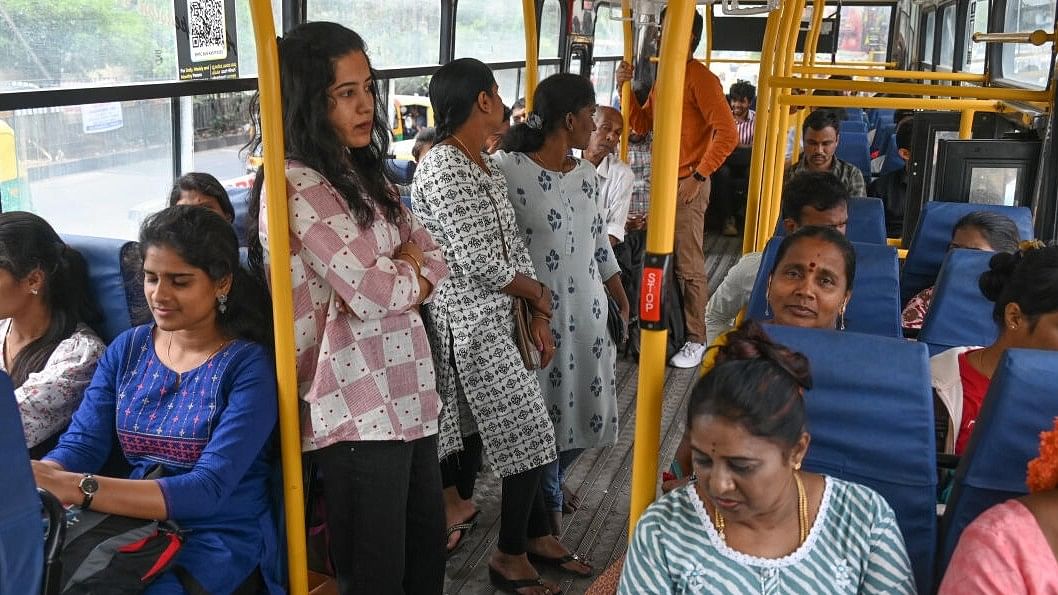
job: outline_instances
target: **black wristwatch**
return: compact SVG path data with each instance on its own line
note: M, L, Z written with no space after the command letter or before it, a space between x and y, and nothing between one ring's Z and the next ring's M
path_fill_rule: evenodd
M84 474L79 483L79 487L84 496L81 506L81 510L89 510L92 501L97 491L99 486L97 481L92 474Z
M708 177L701 174L697 171L693 171L692 175L697 181L702 182L706 182L708 179Z

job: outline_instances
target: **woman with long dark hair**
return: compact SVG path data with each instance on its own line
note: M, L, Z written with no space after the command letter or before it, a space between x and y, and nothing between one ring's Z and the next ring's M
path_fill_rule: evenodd
M617 410L615 377L616 349L607 328L608 312L607 293L618 303L622 323L627 324L629 312L618 265L605 230L604 205L600 204L596 170L590 162L569 156L570 149L586 149L594 129L595 95L590 81L574 74L557 74L543 80L535 91L533 109L524 123L514 126L505 138L499 165L507 179L509 197L540 280L552 290L551 330L557 347L551 365L537 372L558 438L559 460L545 473L544 490L553 518L553 530L558 532L564 500L561 486L566 469L584 449L612 445L617 437ZM584 575L586 566L567 564L565 568Z
M449 272L437 244L401 202L384 169L389 131L364 42L357 33L332 22L305 23L288 32L279 43L289 222L288 230L266 230L266 210L261 191L261 171L251 196L251 231L250 262L260 272L269 255L263 252L269 232L290 234L299 395L304 402L302 445L322 472L331 557L342 593L441 593L445 571L444 522L437 444L438 420L441 404L436 388L429 343L419 309Z
M144 293L155 321L131 329L118 336L107 349L71 423L56 448L32 465L37 484L53 493L64 504L139 519L173 519L184 531L184 543L174 562L186 572L167 571L148 587L147 593L207 592L212 593L283 593L278 540L269 484L274 462L269 444L278 415L274 366L264 342L271 340L268 296L239 266L238 242L233 227L222 218L203 208L177 205L150 216L140 229L140 252L143 259ZM123 455L133 467L129 479L95 476L107 459L116 434Z
M505 112L492 71L477 59L465 58L447 64L431 77L430 94L438 125L439 143L422 159L413 190L413 209L440 245L453 273L429 306L434 357L437 366L439 390L446 400L441 429L441 464L450 550L456 547L478 515L471 499L484 448L488 454L491 470L503 479L500 536L489 563L490 573L498 586L510 588L514 578L538 591L542 584L531 584L539 576L526 557L528 552L560 558L568 553L552 535L538 486L544 465L556 459L554 428L548 416L536 374L525 367L513 338L512 296L524 298L533 306L531 329L545 365L550 362L554 347L549 327L552 306L549 289L535 279L536 275L507 197L507 182L491 157L479 148L503 124Z
M87 324L97 321L99 314L90 291L85 261L77 251L67 246L46 221L33 213L15 211L0 214L0 337L3 353L0 369L12 377L27 444L33 457L38 457L54 446L56 438L69 422L106 347Z

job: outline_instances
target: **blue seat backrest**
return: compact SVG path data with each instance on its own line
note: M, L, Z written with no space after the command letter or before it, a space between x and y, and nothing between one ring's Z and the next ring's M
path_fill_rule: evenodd
M868 118L872 128L878 128L885 124L893 125L893 117L895 110L891 109L874 109L869 111Z
M991 506L1028 493L1025 482L1027 463L1038 455L1040 432L1051 428L1058 413L1058 352L1010 349L1004 355L990 385L971 437L955 475L953 488L942 521L941 573L945 569L961 533L969 523Z
M875 151L886 154L888 153L888 148L891 136L895 133L895 126L890 122L883 122L878 125L875 130L875 134L870 149L872 153Z
M878 175L884 175L905 168L905 160L900 155L896 146L895 134L890 134L885 150L883 163Z
M895 249L885 245L853 243L856 254L856 275L851 298L846 311L846 328L851 331L887 337L902 337L898 288L898 261ZM760 320L765 318L767 280L782 238L773 238L766 246L747 308L747 317Z
M233 224L239 241L239 246L247 246L247 232L249 224L248 208L251 189L246 187L239 187L237 188L228 188L227 191L235 213Z
M84 236L66 235L62 238L68 245L80 252L87 262L90 289L103 316L103 320L93 326L102 339L108 343L123 331L150 320L150 315L143 292L142 270L137 243L125 240Z
M954 347L970 345L977 346L990 345L997 338L998 330L992 316L994 304L981 293L978 283L981 274L987 270L993 253L974 250L957 249L950 252L945 259L936 282L934 295L917 340L928 344L931 355Z
M840 131L842 134L854 132L858 132L867 133L867 123L861 120L843 120L840 124Z
M844 115L844 120L859 121L866 121L866 117L862 108L845 108Z
M951 202L931 201L925 204L916 230L911 240L901 276L901 303L906 303L910 298L934 283L951 240L952 231L956 222L964 216L974 211L987 211L996 212L1010 217L1017 225L1023 240L1034 237L1031 211L1025 207L1018 207Z
M850 241L877 244L886 244L886 238L884 204L881 199L870 197L849 198L848 207L848 223L846 229L846 235ZM785 228L780 214L780 218L776 225L774 236L785 236Z
M811 441L805 462L806 469L865 485L879 492L894 510L905 541L920 592L929 593L936 549L936 488L937 484L932 394L926 346L905 340L852 333L769 325L766 330L775 340L807 355L811 367L813 388L805 393L808 425Z
M31 468L20 416L11 379L4 373L0 371L0 456L4 461L4 479L0 484L0 593L36 594L40 592L44 566L44 538L42 526L42 509Z
M836 152L837 158L847 162L861 170L864 176L865 182L870 180L870 156L869 143L866 132L843 132L840 136Z
M385 166L387 170L394 178L394 182L400 184L410 184L413 179L416 166L416 162L410 160L398 159L386 159Z

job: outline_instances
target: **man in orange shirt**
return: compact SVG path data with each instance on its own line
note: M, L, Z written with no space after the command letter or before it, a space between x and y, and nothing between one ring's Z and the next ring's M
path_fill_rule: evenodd
M704 23L701 14L695 11L690 45L688 50L683 99L674 247L676 276L683 291L687 341L670 361L672 366L690 369L699 365L706 349L704 315L708 297L708 289L703 246L705 212L709 204L710 188L709 176L717 170L738 144L738 132L719 79L692 56L701 39ZM645 134L652 130L656 87L642 107L634 96L630 104L630 128L638 134ZM622 61L616 72L616 81L619 86L633 78L633 66ZM661 12L662 26L665 13Z

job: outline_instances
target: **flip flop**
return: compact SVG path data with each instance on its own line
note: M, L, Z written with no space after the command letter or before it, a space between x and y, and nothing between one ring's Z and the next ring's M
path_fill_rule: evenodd
M459 538L453 547L447 550L447 554L450 556L461 546L465 538L469 533L477 524L477 519L480 514L480 509L465 521L461 523L457 523L447 528L446 537L446 541L455 532L460 532Z
M563 499L563 508L562 512L565 514L571 514L577 511L581 503L579 496L564 486L562 487Z
M543 587L545 591L551 595L559 595L563 592L560 589L552 591L540 577L525 579L509 579L503 576L500 572L489 566L489 578L494 587L501 591L518 594L518 589L533 587Z
M558 558L554 558L537 554L531 552L527 552L527 556L530 562L550 566L581 577L591 577L594 573L594 568L578 555L571 553ZM587 567L588 571L584 573L567 568L563 565L572 562L577 562Z

